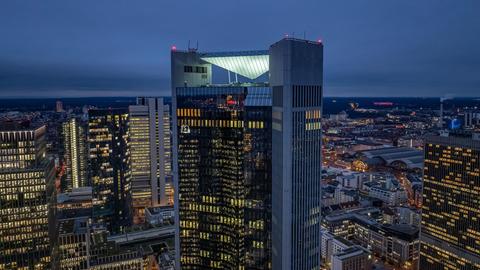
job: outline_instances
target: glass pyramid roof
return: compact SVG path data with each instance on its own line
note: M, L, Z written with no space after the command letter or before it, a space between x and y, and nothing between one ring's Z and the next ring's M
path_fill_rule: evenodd
M259 77L265 73L269 71L269 58L268 51L245 51L241 52L235 52L213 53L206 53L202 55L201 59L209 63L245 77L253 80Z

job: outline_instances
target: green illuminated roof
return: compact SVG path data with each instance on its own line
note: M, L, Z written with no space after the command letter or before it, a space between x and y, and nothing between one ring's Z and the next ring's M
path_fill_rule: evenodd
M269 71L269 58L268 51L246 51L242 52L237 52L215 53L207 53L202 55L201 59L209 63L240 75L253 80L259 77L265 73Z

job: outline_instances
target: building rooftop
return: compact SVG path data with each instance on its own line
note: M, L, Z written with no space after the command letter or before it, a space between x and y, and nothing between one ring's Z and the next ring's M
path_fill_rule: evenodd
M427 138L426 143L432 143L448 145L459 147L467 147L471 148L480 149L480 136L476 133L470 133L469 135L465 135L452 133L449 134L447 133L440 136L431 136Z
M57 195L57 203L73 202L90 201L92 200L92 187L81 187L79 188L75 188L70 192L65 193L61 193Z
M251 51L229 52L225 52L207 53L201 54L201 59L209 63L245 77L253 80L268 72L269 68L269 52L265 50L258 51Z
M355 245L341 251L333 255L334 256L341 260L347 259L353 257L359 256L362 255L366 255L366 256L370 255L370 252L366 249L360 246L356 245Z
M368 163L378 164L381 160L386 164L384 165L390 166L396 163L403 163L409 169L423 169L423 151L411 148L405 147L387 147L385 148L363 151L361 153L362 160L366 161Z
M272 91L270 87L249 87L247 91L248 93L244 103L245 106L271 106L272 104Z
M81 217L79 218L75 218L60 220L58 224L58 233L61 234L76 234L85 233L87 230L88 218L86 217Z

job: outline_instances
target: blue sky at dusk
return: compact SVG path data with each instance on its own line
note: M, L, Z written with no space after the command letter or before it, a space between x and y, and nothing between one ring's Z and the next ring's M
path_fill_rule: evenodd
M385 0L302 0L241 0L187 0L183 1L145 0L134 1L118 0L1 0L0 5L0 96L48 97L170 95L170 46L175 45L180 49L186 49L189 39L194 45L198 41L200 51L224 51L265 49L288 33L302 38L305 32L308 39L322 39L325 45L325 92L327 96L441 96L449 93L458 96L480 96L480 0L433 0L411 1Z

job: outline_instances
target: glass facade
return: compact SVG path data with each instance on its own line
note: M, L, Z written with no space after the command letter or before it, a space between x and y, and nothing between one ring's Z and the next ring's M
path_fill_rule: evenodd
M225 87L177 88L175 98L178 157L178 196L180 255L181 269L270 269L270 206L271 170L270 166L271 150L270 140L271 132L270 126L271 106L244 106L250 92L247 87Z
M0 257L0 269L50 269L51 253L49 230L49 201L52 197L55 173L53 162L45 158L45 142L44 137L46 128L44 126L37 129L17 131L0 131Z
M119 232L123 226L127 226L131 223L130 178L128 166L129 164L129 155L127 147L128 141L128 113L126 109L109 109L107 110L89 110L89 117L88 138L89 146L89 163L91 172L91 182L93 190L93 213L95 221L105 224L110 232Z
M420 269L462 269L466 270L475 269L480 269L480 173L480 141L475 141L470 138L450 137L433 137L428 139L425 146L424 177L421 238Z

